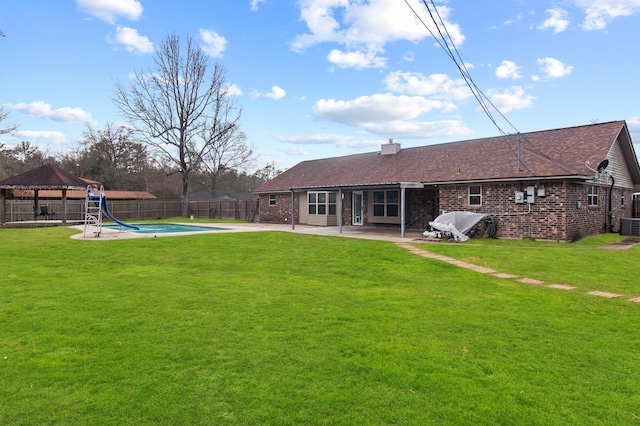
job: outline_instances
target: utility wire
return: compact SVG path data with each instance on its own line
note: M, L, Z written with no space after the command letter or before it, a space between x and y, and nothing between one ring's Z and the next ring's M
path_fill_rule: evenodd
M432 21L436 27L444 44L441 44L446 50L447 55L451 58L469 85L473 87L474 94L481 106L483 110L490 120L497 128L501 134L506 135L506 134L497 122L487 104L487 103L518 133L520 133L498 109L477 85L471 76L450 34L447 29L446 25L441 17L433 0L430 0L431 8L429 5L426 0L422 1L428 11ZM445 38L440 29L441 26L448 36ZM432 7L438 18L436 21ZM455 54L451 51L452 46Z
M568 171L566 166L557 162L544 153L531 142L526 136L522 134L508 118L500 111L478 86L473 79L452 38L433 0L421 0L429 13L430 18L438 32L439 38L433 32L407 0L404 1L421 23L454 63L483 111L502 135L507 135L498 123L491 112L491 108L498 113L503 120L513 129L520 140L517 142L521 145L521 141L525 141L542 157L554 164ZM531 172L522 162L518 153L513 153L518 157L520 165ZM441 28L445 31L446 38L441 29ZM513 152L513 147L508 148Z
M460 65L448 46L447 41L440 31L439 26L435 21L428 6L425 4L436 27L441 37L437 37L411 5L408 0L404 0L407 5L433 38L440 46L455 64L470 90L485 113L503 135L505 134L494 119L483 100L482 99L482 94L471 78L465 65Z

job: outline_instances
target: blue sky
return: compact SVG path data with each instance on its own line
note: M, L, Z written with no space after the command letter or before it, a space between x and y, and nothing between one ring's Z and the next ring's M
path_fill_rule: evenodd
M211 60L224 66L242 112L242 127L259 156L255 169L272 161L282 170L304 160L375 151L390 138L406 147L499 135L499 131L480 109L453 62L429 34L423 23L435 30L423 1L416 0L55 0L0 0L0 105L9 115L7 122L19 125L17 133L0 137L9 146L26 140L53 154L71 149L89 125L100 131L108 123L123 123L113 101L115 82L128 83L132 72L153 70L154 50L170 32L195 39L210 56ZM518 131L524 132L626 119L637 150L640 143L640 0L498 0L489 2L450 0L433 2L474 81ZM497 123L507 134L516 131L498 115Z

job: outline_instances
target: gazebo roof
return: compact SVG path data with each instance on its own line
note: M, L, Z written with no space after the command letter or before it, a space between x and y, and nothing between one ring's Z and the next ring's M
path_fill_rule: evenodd
M69 173L50 163L9 178L0 182L0 189L55 189L59 190L66 189L86 189L87 183L81 179Z

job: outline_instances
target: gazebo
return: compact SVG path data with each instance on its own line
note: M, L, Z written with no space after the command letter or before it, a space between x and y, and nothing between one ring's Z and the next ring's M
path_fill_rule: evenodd
M67 190L79 190L86 189L87 183L81 179L67 172L52 164L49 163L42 166L12 177L0 182L0 203L2 207L2 222L3 228L6 223L7 209L7 192L10 190L19 189L34 190L34 220L37 220L39 209L38 190L62 190L62 224L66 224L66 213Z

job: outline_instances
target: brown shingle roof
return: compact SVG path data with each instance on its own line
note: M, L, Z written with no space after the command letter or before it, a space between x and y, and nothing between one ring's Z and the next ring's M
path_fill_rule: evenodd
M518 162L518 135L510 135L403 149L396 154L385 155L375 152L301 162L268 182L255 189L256 193L287 191L293 188L350 187L414 182L435 184L439 183L475 180L479 181L552 177L584 177L594 175L586 166L588 160L594 167L605 158L621 132L628 136L624 120L605 123L520 134L520 168ZM635 174L637 178L637 161L634 154Z
M79 189L86 188L87 184L81 179L67 172L52 164L49 163L15 176L6 179L0 183L0 187L4 188L13 189Z

